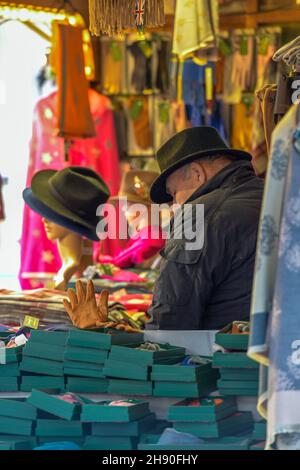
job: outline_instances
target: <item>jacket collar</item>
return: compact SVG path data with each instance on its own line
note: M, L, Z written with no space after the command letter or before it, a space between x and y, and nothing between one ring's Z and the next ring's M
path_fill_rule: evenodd
M250 177L254 177L255 173L251 162L244 161L240 161L240 160L229 165L224 168L202 186L195 191L186 202L187 203L194 201L194 200L215 190L222 187L223 188L231 186L235 183L239 182Z

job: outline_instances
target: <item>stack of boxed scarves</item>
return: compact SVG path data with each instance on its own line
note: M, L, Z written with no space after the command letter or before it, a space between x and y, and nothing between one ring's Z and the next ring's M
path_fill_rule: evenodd
M109 379L108 393L132 395L152 395L158 397L198 397L205 396L216 389L216 383L218 376L218 372L212 368L212 361L206 358L198 357L193 358L187 357L185 349L167 344L156 344L148 342L137 345L113 346L104 367L104 373Z
M66 377L66 387L67 391L78 393L106 393L108 390L108 381L105 376L104 371L104 364L114 344L140 343L143 338L143 334L131 334L111 332L110 334L80 330L71 330L69 333L64 354L64 373Z
M151 413L147 402L131 399L120 401L104 401L96 403L81 396L68 393L55 395L34 389L27 400L0 400L0 450L29 449L55 442L70 442L77 445L79 449L88 450L127 450L136 449L142 437L157 431L158 426L161 430L167 425L162 423L157 424L155 414Z
M19 390L20 380L20 364L22 353L23 346L17 346L15 342L15 337L15 332L11 331L1 331L0 336L0 392L15 392Z
M225 397L219 398L212 398L194 399L186 399L169 407L168 419L173 423L173 429L168 429L166 433L161 436L153 436L152 441L148 439L138 445L140 450L245 450L249 449L253 427L253 420L251 412L238 412L234 398Z
M68 332L59 332L36 330L32 330L30 336L29 340L24 347L22 360L20 364L21 376L21 385L20 390L23 392L30 392L33 388L44 389L56 389L61 391L65 389L64 368L64 355Z
M259 371L259 367L258 363L254 361L247 356L247 352L249 334L233 334L232 325L230 324L218 333L217 332L215 341L217 345L221 346L222 350L214 353L213 360L213 367L218 368L220 373L220 379L218 382L218 387L221 394L225 396L247 396L249 397L258 395Z

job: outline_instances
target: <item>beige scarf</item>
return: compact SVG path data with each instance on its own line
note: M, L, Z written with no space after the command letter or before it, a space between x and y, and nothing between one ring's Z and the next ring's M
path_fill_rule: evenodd
M137 4L135 0L89 0L90 24L90 30L93 35L100 36L101 34L116 35L128 30L136 29L136 24L135 13ZM145 0L144 28L155 27L164 25L165 21L164 12L164 0Z

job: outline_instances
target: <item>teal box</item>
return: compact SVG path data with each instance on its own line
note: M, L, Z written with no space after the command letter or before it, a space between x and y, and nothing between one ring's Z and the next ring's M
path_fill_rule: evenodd
M60 437L80 437L84 436L83 424L79 421L52 420L45 419L37 420L36 431L36 436L39 437L49 436Z
M41 375L58 376L63 376L63 363L61 362L43 359L34 358L30 357L23 357L22 361L20 364L20 370L22 371L34 373Z
M86 439L82 436L83 437L66 436L41 436L39 437L38 438L38 445L40 446L48 443L65 442L71 442L76 444L82 448L85 440Z
M133 421L126 423L92 423L92 436L101 436L138 437L142 434L150 431L155 428L156 422L156 418L154 413L152 413L139 420Z
M48 345L59 346L64 347L68 336L68 332L60 332L36 330L32 330L30 336L29 343L33 342L38 343L40 343L44 345Z
M223 419L214 423L175 422L174 427L177 431L191 434L200 438L220 438L226 436L232 436L248 432L250 433L253 429L253 420L251 412L245 412L241 413L236 413L229 417Z
M154 382L153 396L159 397L180 398L187 398L185 397L194 398L203 397L207 396L217 388L216 384L216 380L211 379L204 383L194 383L172 382Z
M16 440L6 441L6 442L1 440L1 435L0 438L0 451L4 451L21 450L32 450L32 447L30 441L22 440Z
M186 366L177 364L173 365L153 365L152 369L151 380L154 381L192 382L199 382L203 378L204 378L212 372L212 361L208 360L206 364L197 366Z
M185 349L180 347L172 346L168 344L158 344L164 351L151 351L136 349L136 345L134 346L112 346L109 358L116 361L127 362L135 365L146 366L150 366L154 364L158 364L171 363L177 363L185 357Z
M107 393L108 385L108 380L104 379L97 379L77 377L67 377L67 385L66 387L67 391L75 393Z
M25 356L34 357L42 359L46 359L56 361L63 361L64 357L65 347L63 346L50 345L39 343L34 342L29 340L25 346L23 350L23 357Z
M104 364L99 365L99 364L76 361L66 360L64 362L64 368L74 368L93 371L98 371L103 369L104 365Z
M19 389L19 379L16 377L3 377L1 378L0 379L0 392L17 392Z
M94 332L75 329L70 331L68 336L67 343L68 346L72 346L79 347L100 349L105 350L110 350L113 344L128 344L132 343L139 344L143 341L143 334L132 334L117 332L110 334L108 333Z
M33 425L34 421L16 418L6 417L4 416L0 416L0 433L27 436L31 436L33 433Z
M258 386L257 389L237 389L239 388L229 389L225 388L221 387L223 388L219 388L219 392L224 396L228 396L237 397L237 396L256 397L258 396Z
M119 378L145 381L149 380L150 370L151 369L147 366L133 365L132 363L128 363L111 359L111 355L105 363L104 368L104 372L105 376Z
M258 381L246 381L238 380L240 381L231 380L227 380L219 379L217 383L219 388L226 389L235 389L235 388L239 390L241 389L250 390L258 390Z
M8 364L15 363L20 361L22 357L23 346L18 346L20 347L10 348L6 348L6 355L5 360L6 364Z
M75 347L68 346L65 350L64 360L71 361L76 361L92 363L103 365L108 355L108 351L89 348Z
M219 370L221 379L224 380L233 380L254 381L258 381L259 379L259 370L257 369L236 369L224 368L220 368Z
M38 376L22 376L22 380L20 388L21 392L30 392L34 389L56 389L62 391L65 389L65 382L63 377Z
M267 424L265 420L262 420L258 422L255 422L254 427L254 431L252 436L253 440L264 441L266 440L267 428Z
M80 417L81 409L81 403L70 403L59 398L59 396L51 395L47 393L37 390L33 390L31 396L28 397L27 402L40 410L44 411L62 419L69 420L77 419ZM81 397L78 397L78 401L87 403L91 401L85 399Z
M0 382L2 378L9 377L18 377L20 376L19 363L17 362L13 363L12 363L4 365L0 365Z
M133 438L127 437L87 437L83 446L83 450L133 450L137 449L138 440Z
M114 394L133 395L137 395L152 396L152 381L145 381L125 380L121 380L115 379L117 380L109 379L108 393Z
M8 417L29 420L34 421L37 417L37 411L35 407L22 400L0 399L0 415Z
M80 368L72 367L64 367L64 374L67 376L83 377L99 379L100 378L105 378L105 376L102 368L99 367L98 370L93 370L87 369L85 370Z
M4 435L6 434L0 434L0 442L17 441L29 442L31 447L32 448L36 447L38 442L37 438L34 436L23 436L11 434Z
M232 330L232 323L231 323L225 327L216 334L215 339L215 343L223 347L228 350L234 350L247 351L248 347L249 338L249 334L233 334L229 332Z
M116 402L104 401L93 404L83 405L82 409L81 420L83 422L101 422L105 423L110 422L127 422L141 419L150 414L149 407L149 403L136 400L125 399L125 400ZM121 403L124 401L130 405L114 405L114 403Z
M229 353L216 352L213 356L213 367L241 368L254 368L258 370L259 364L248 357L246 353L237 352Z
M179 451L186 450L200 450L204 451L219 450L229 451L236 450L248 450L250 443L250 438L229 437L220 439L212 439L206 440L202 444L194 445L159 445L158 441L151 443L142 443L138 445L138 450L156 450L160 451L167 450L175 450Z
M171 421L198 422L215 422L232 415L237 411L236 400L233 398L202 398L204 399L194 400L187 399L170 406L168 413L168 419Z

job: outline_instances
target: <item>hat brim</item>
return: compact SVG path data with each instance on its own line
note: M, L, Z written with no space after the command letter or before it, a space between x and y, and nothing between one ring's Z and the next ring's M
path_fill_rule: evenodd
M223 155L228 155L236 157L237 159L251 161L252 157L248 152L236 149L226 148L219 149L214 149L210 151L199 152L188 155L186 157L175 163L161 173L153 183L150 190L150 195L152 202L160 204L172 202L172 197L167 193L166 188L166 181L169 176L175 171L186 164L199 159L203 157L210 156L218 154Z
M34 195L31 188L28 188L23 191L23 198L26 203L32 210L48 220L61 226L69 230L79 234L93 241L99 241L96 231L96 226L89 228L73 221L64 216L57 213L47 206Z
M32 193L46 206L53 211L69 220L81 225L88 229L93 230L99 221L96 216L96 214L93 222L89 222L84 218L75 213L70 210L53 196L50 190L48 182L51 177L53 176L58 172L55 170L44 170L35 174L32 180L31 185ZM103 203L105 201L99 201L99 204Z
M151 205L151 201L149 199L145 200L141 198L133 196L134 195L129 195L123 194L125 195L119 195L110 197L108 201L109 202L118 202L123 199L126 198L127 198L128 203L142 204L145 205Z

